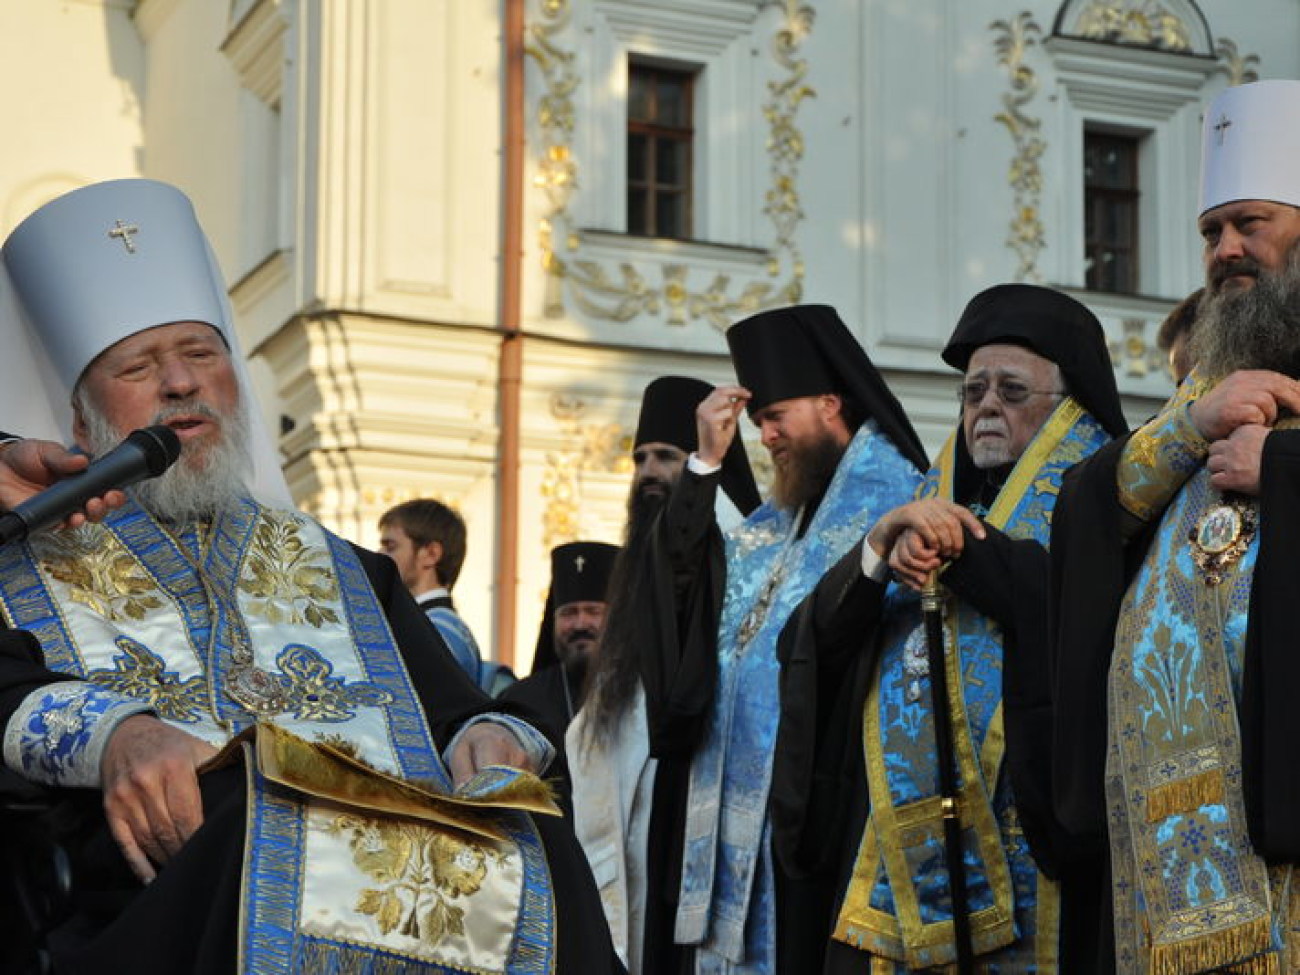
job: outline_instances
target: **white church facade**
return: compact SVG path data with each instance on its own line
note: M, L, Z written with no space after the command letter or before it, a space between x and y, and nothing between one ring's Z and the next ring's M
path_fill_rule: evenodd
M49 198L88 181L139 175L175 182L191 195L218 251L260 396L297 502L343 535L374 546L379 514L402 499L433 495L458 507L470 526L470 553L455 597L482 644L526 669L545 590L550 546L580 538L619 541L639 392L658 374L729 379L724 329L758 309L802 301L833 304L883 370L932 451L954 420L956 378L937 355L967 298L993 283L1023 280L1065 289L1102 318L1131 419L1141 419L1171 390L1154 336L1162 318L1202 277L1195 222L1203 106L1223 87L1259 78L1300 77L1300 4L1293 0L91 0L11 0L0 7L4 37L0 234Z

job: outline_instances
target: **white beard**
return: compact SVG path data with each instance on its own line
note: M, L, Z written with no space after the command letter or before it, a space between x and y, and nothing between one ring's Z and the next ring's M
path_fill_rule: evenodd
M184 403L163 408L150 422L158 425L177 415L202 415L218 422L218 437L201 455L191 446L183 447L181 457L162 475L139 483L130 490L137 501L159 520L177 524L212 518L236 499L246 495L251 463L247 450L249 431L247 412L241 405L226 416L202 404ZM87 397L80 397L80 407L92 453L99 456L116 446L130 431L123 432L115 429Z

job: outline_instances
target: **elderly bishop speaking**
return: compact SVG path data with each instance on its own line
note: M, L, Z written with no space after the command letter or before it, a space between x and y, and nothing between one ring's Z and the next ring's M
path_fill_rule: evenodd
M391 560L349 545L297 510L264 502L250 479L250 403L218 272L189 200L171 185L126 179L82 188L48 203L20 225L4 244L3 263L26 316L31 341L72 403L72 430L81 449L99 455L137 427L166 423L182 440L182 457L166 475L133 488L129 502L99 524L43 533L0 551L0 612L6 625L0 669L5 764L31 781L48 785L61 805L57 829L73 860L73 912L49 937L55 972L410 971L451 972L618 971L586 863L542 785L525 770L543 770L553 746L524 720L498 713L462 672L402 586Z

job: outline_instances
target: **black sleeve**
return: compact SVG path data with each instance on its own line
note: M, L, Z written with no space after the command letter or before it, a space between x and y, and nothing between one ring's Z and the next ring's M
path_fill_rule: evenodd
M1121 533L1124 513L1117 494L1117 466L1127 439L1113 441L1066 473L1054 511L1050 550L1049 661L1054 710L1052 735L1053 807L1058 820L1071 838L1071 850L1082 857L1104 856L1107 847L1104 793L1107 728L1108 675L1120 605L1129 579L1129 562L1141 555L1141 540L1126 549Z
M885 586L864 576L861 570L861 542L829 570L786 622L778 641L780 672L780 716L774 757L770 804L773 827L773 847L784 874L797 880L823 880L835 872L851 824L865 812L849 808L864 790L861 726L867 688L874 668Z
M726 577L725 546L712 509L718 475L698 476L688 470L683 472L651 534L648 591L637 600L645 626L639 628L637 654L646 703L651 756L689 758L698 743L713 704L717 678L717 632Z
M1243 781L1248 827L1254 851L1272 862L1300 862L1300 764L1295 757L1295 747L1300 738L1300 655L1296 647L1295 612L1300 603L1300 576L1295 567L1296 552L1300 550L1300 430L1273 431L1266 439L1261 463L1259 545L1252 584L1247 630L1240 715Z
M1050 877L1058 878L1065 840L1052 807L1053 781L1052 744L1054 713L1049 647L1048 612L1050 562L1048 552L1036 541L1011 538L986 524L987 538L977 541L968 532L962 554L943 575L945 585L980 612L998 623L1002 631L1003 659L1003 701L1006 744L1004 767L1009 780L1019 819L1039 868Z
M667 559L672 571L674 595L680 603L697 584L703 567L711 533L716 530L715 501L721 472L703 475L684 469L668 499L661 517L657 537L661 545L660 551Z

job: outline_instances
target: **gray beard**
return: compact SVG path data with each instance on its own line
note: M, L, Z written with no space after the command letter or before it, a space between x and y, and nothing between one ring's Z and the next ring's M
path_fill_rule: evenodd
M248 414L242 405L226 417L203 405L181 404L163 408L150 423L164 423L173 416L203 414L220 421L220 434L204 455L193 454L186 446L179 460L160 476L140 482L130 490L134 498L158 520L175 524L212 520L217 514L248 493L246 486L252 466L246 447L249 441ZM92 454L99 456L116 446L126 434L115 429L88 397L82 397L80 405Z
M1253 286L1243 290L1235 288L1207 290L1191 333L1190 347L1194 363L1207 379L1218 380L1240 369L1271 369L1293 376L1300 375L1300 245L1292 245L1282 268L1277 271L1260 270Z

